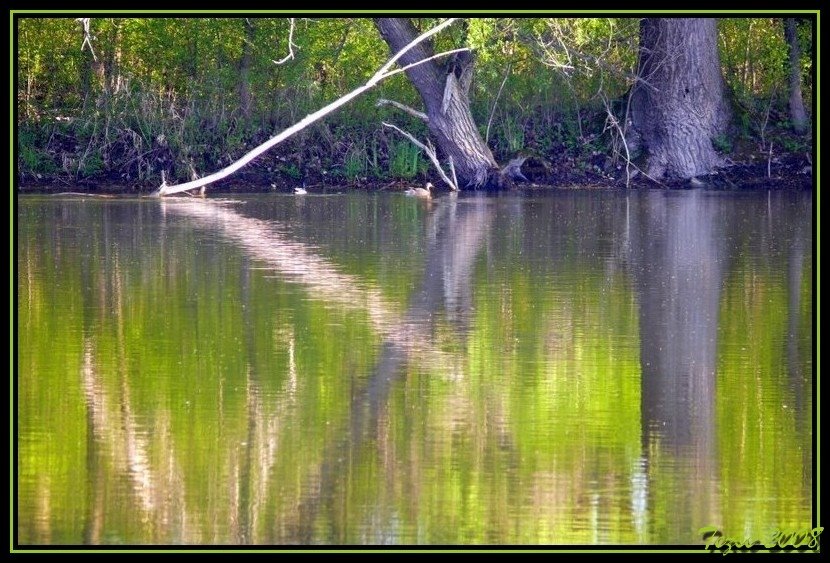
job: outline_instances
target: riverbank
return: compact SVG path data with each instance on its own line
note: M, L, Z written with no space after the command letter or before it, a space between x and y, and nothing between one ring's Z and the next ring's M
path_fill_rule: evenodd
M757 189L790 190L813 189L812 161L806 154L785 153L765 159L758 155L750 155L739 163L726 158L724 165L713 174L692 180L654 181L632 166L626 171L624 164L615 165L604 155L596 159L596 163L560 161L550 163L534 158L528 159L522 169L530 182L517 184L518 189L608 189L621 188L646 189L650 188L685 189L700 187L719 190L753 190ZM309 190L343 190L396 191L431 180L441 190L446 189L438 178L430 176L407 181L366 177L349 180L325 173L309 172L304 180L270 172L269 167L256 163L226 179L207 187L210 192L236 193L270 193L291 192L304 181ZM158 187L145 183L124 183L122 179L107 176L77 179L64 174L30 176L21 180L17 188L17 194L58 193L69 191L96 194L148 194Z

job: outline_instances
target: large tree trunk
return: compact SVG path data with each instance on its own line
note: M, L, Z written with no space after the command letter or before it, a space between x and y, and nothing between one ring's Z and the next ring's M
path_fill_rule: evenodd
M794 130L799 133L804 133L807 129L809 121L803 102L801 87L800 56L800 50L797 36L796 21L794 18L784 18L786 40L789 47L790 83L789 105L791 122Z
M471 114L468 95L472 74L472 57L466 56L455 57L450 65L444 66L432 61L416 66L406 71L408 77L419 93L426 109L429 129L437 140L439 146L448 157L452 157L461 184L477 187L503 187L508 180L500 171L491 151L481 137ZM389 46L394 55L419 35L408 18L378 18L374 20L383 38ZM434 55L431 46L424 42L407 52L399 61L402 67Z
M712 145L712 139L725 131L729 121L730 111L725 99L718 52L716 20L711 18L644 18L641 23L638 79L632 99L632 122L641 135L648 155L648 171L653 178L688 178L711 173L720 161Z

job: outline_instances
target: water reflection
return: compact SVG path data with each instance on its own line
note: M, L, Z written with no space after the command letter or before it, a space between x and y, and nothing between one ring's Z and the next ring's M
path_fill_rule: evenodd
M747 259L746 246L775 242L761 260L774 260L779 246L788 247L787 273L788 321L786 336L780 335L759 316L757 329L770 331L776 341L785 339L788 370L793 380L786 390L794 395L797 413L803 413L801 400L807 388L799 375L809 363L797 355L805 340L797 336L806 319L802 308L804 247L809 244L809 221L799 221L797 209L793 215L773 219L770 199L758 220L746 217L763 209L760 202L747 202L740 214L728 213L719 195L699 191L686 194L651 192L645 195L628 222L630 241L628 258L638 290L642 384L642 429L646 483L678 478L677 493L671 500L677 517L659 524L679 538L704 522L720 523L734 519L725 517L725 505L732 501L725 492L722 477L735 469L719 465L718 449L727 445L719 437L717 425L729 422L723 414L748 401L746 383L757 391L761 386L759 379L777 367L760 363L751 367L756 379L742 382L735 372L744 366L723 364L723 357L733 357L734 349L723 353L717 347L724 339L723 289L730 286L727 274ZM737 452L741 464L751 465L754 445L744 433ZM743 423L762 427L772 421L745 412ZM797 448L799 455L789 462L806 467L812 462L805 449ZM777 412L788 408L786 395L770 397ZM740 357L760 344L750 341L741 347ZM645 497L652 503L667 502L653 492ZM782 472L765 476L772 481L784 480ZM796 424L800 433L805 431L803 415ZM755 280L745 290L750 294L761 281ZM802 217L809 217L809 208L801 208ZM740 533L746 534L751 525L745 524Z
M709 193L582 194L542 198L441 198L429 205L394 197L277 198L135 202L20 201L18 260L20 542L29 543L413 544L418 543L695 543L697 527L714 523L739 532L807 523L811 516L812 305L811 198L790 196L729 198Z
M719 301L722 284L725 237L716 216L718 209L717 202L706 198L702 192L694 192L683 199L667 197L661 192L648 193L632 231L632 264L637 282L640 311L643 420L644 432L658 434L666 444L677 449L689 446L709 452L712 446Z
M648 452L648 462L654 457L653 448L671 452L673 461L690 466L684 477L688 481L686 491L694 491L694 495L680 493L676 499L677 518L672 524L677 535L705 521L719 521L716 481L715 418L718 324L720 294L723 283L726 240L718 201L699 191L677 197L661 192L649 192L632 220L630 258L638 293L640 330L640 358L642 374L642 420L644 451Z
M416 337L433 339L436 319L442 304L449 321L459 329L455 334L463 340L466 333L464 326L469 318L472 300L472 267L492 223L493 212L483 199L474 200L458 209L457 198L443 200L428 221L427 257L423 275L404 315L404 326L420 327ZM408 356L408 346L402 346L399 340L384 339L379 356L365 386L352 397L350 426L348 431L324 457L319 485L300 505L300 526L296 537L303 543L315 542L313 523L321 503L332 507L339 487L337 482L347 475L346 462L358 464L366 443L383 444L381 422L388 404L390 390L408 373L403 368ZM387 531L380 522L380 529L373 538L380 543L389 544L400 543L402 539L395 536L395 526L393 522ZM452 379L463 377L460 367L457 363L443 366ZM345 541L344 534L334 531L338 541Z
M444 354L430 345L423 326L416 322L408 322L395 312L395 307L383 296L378 288L356 277L340 272L337 266L318 255L312 246L279 233L279 223L248 218L232 210L233 205L225 202L194 202L185 200L177 202L162 202L164 211L186 216L199 226L213 230L218 227L221 234L252 257L286 279L301 285L319 301L343 307L356 308L367 313L374 328L385 340L393 343L408 354L418 355L422 361L440 363L448 362Z

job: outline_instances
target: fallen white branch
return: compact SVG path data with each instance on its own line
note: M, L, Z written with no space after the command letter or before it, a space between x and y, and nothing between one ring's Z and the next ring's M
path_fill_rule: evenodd
M81 48L81 52L85 48L83 47L88 46L89 50L92 55L94 61L97 62L97 57L92 46L91 39L90 24L91 18L75 18L81 24L84 37Z
M458 191L458 185L454 180L449 178L442 168L433 147L424 144L417 140L414 136L392 124L386 122L382 122L383 126L388 127L398 132L424 151L430 159L442 178L449 186L454 191ZM453 175L455 175L451 158L450 161L450 165Z
M386 105L391 105L397 108L406 113L424 121L424 122L428 122L428 117L426 113L416 110L399 102L392 100L385 99L381 98L376 103L376 107L380 107Z
M631 174L630 170L633 165L628 145L626 139L626 133L620 125L618 120L612 111L611 106L607 98L603 95L603 100L607 114L606 124L603 132L610 129L616 131L625 151L625 158L626 166L625 170L626 174L626 188L630 187Z
M609 130L616 131L620 139L626 154L623 157L626 163L626 188L629 188L631 179L637 174L641 174L650 180L662 186L666 187L664 184L641 169L631 161L631 156L627 142L624 129L620 124L613 112L607 98L603 95L602 97L607 114L606 124L603 133ZM635 172L633 175L630 168L634 168Z
M293 60L295 58L294 51L294 47L296 47L293 41L293 37L295 28L295 18L289 18L290 26L288 42L289 53L283 58L278 61L274 60L271 61L277 65L281 65L289 60Z
M388 71L401 56L426 39L434 35L453 23L457 18L450 18L433 28L421 34L402 49L394 56L363 85L315 112L308 115L300 121L247 153L237 161L219 171L199 179L181 184L169 186L164 183L151 195L160 196L169 195L205 186L229 176L284 140L330 113L334 111L375 86L381 81L398 73L436 58L446 56L456 52L468 50L466 48L447 51L421 60L393 71Z

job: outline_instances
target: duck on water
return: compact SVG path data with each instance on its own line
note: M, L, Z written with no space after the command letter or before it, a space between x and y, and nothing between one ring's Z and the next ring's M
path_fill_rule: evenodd
M431 190L434 186L431 182L427 182L424 188L411 188L405 191L405 195L412 197L415 197L429 199L431 198Z

